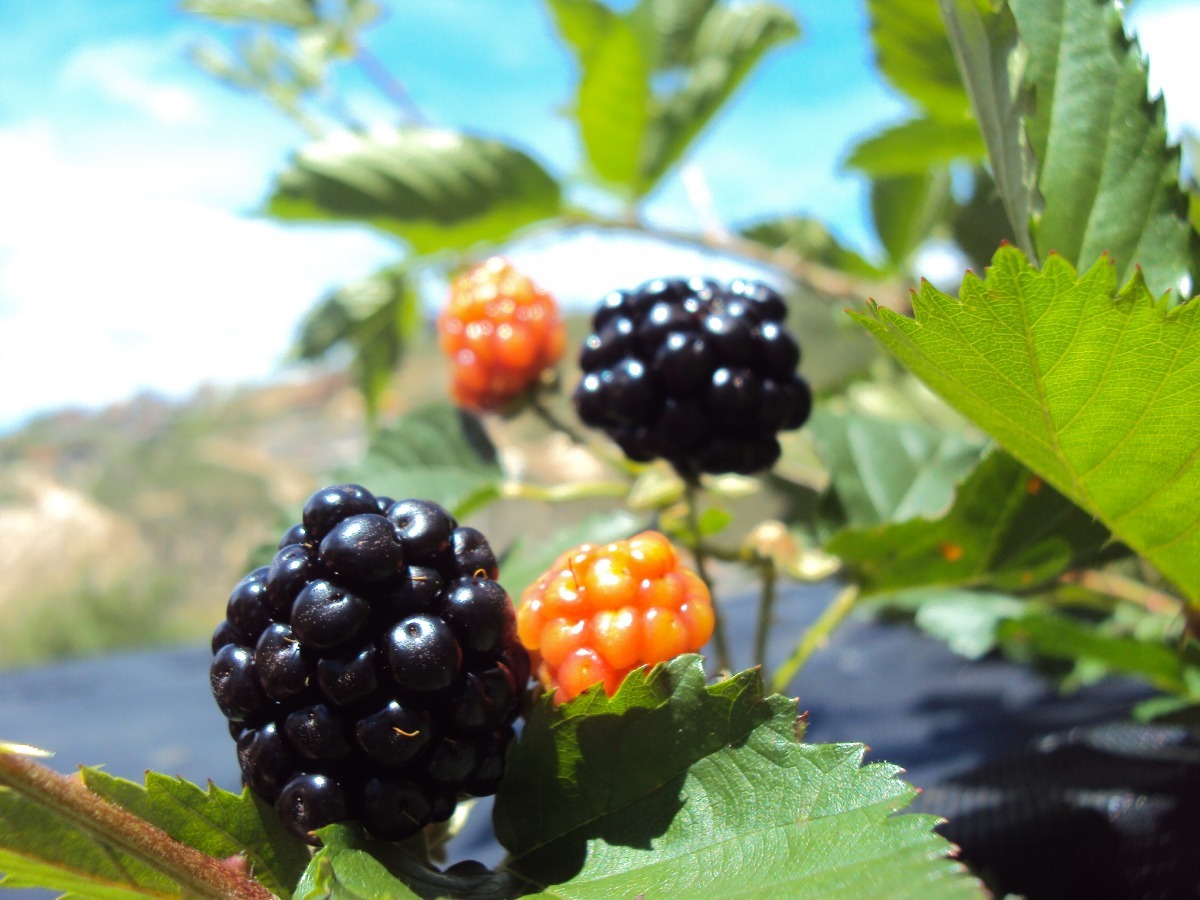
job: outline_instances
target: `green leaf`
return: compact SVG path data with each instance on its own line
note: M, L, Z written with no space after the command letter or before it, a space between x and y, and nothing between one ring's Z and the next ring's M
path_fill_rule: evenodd
M977 124L971 119L949 121L926 117L906 121L888 128L856 145L845 165L875 177L915 175L962 160L975 161L985 158L986 152Z
M4 876L0 888L50 888L74 897L110 900L151 897L179 897L179 887L174 881L104 843L60 816L9 788L0 788L0 871Z
M1026 136L1023 119L1027 101L1022 81L1025 52L1018 41L1015 20L1006 4L995 8L981 0L938 0L949 39L977 121L983 134L993 174L1019 246L1032 257L1035 253L1029 224L1037 201L1035 165Z
M633 672L613 699L595 688L557 709L546 700L536 706L519 740L510 748L507 772L496 801L494 820L498 837L510 853L509 869L554 896L581 898L622 896L705 897L921 897L982 896L980 887L949 857L951 846L931 830L935 820L928 816L891 815L910 801L915 790L896 779L897 767L886 764L862 765L863 745L807 745L799 743L796 702L777 695L764 696L759 672L751 670L707 687L700 657L683 656L665 665Z
M589 543L602 545L613 541L626 539L634 534L643 526L643 521L622 509L608 512L591 514L570 526L556 530L551 538L534 542L519 539L504 557L499 580L514 601L519 603L522 593L531 585L555 562L559 555L580 544Z
M364 280L339 288L319 302L302 324L296 352L301 359L317 359L336 346L347 342L355 349L354 368L371 419L377 411L379 399L403 356L406 344L415 337L421 323L419 302L410 278L402 268L393 267L381 271Z
M556 27L565 41L572 46L581 65L589 60L605 36L615 16L611 10L598 0L547 0L547 6L553 17Z
M997 631L1002 622L1023 616L1030 606L1027 602L1009 594L951 588L926 588L909 590L876 598L876 604L890 609L907 610L914 612L914 622L921 630L945 642L952 651L971 659L980 659L996 647L998 638Z
M649 41L656 49L654 56L654 69L661 70L686 65L691 59L696 34L705 17L715 5L716 0L640 0L631 15L634 22L649 31Z
M983 443L966 435L916 422L890 420L857 414L840 414L818 407L807 426L822 461L830 475L832 489L849 525L861 526L938 514L951 503L955 485L975 467L983 450Z
M691 143L770 49L799 35L799 27L790 11L770 3L749 2L733 6L714 6L705 17L696 35L690 66L686 67L684 84L670 96L655 98L655 109L646 136L642 162L639 195L648 192L685 153Z
M317 24L318 19L312 0L185 0L180 6L184 11L213 18L237 21L250 21L299 27Z
M248 859L254 877L275 894L286 897L307 867L310 855L307 847L284 830L273 807L255 797L245 788L239 796L210 784L207 791L183 779L147 771L145 786L112 776L96 768L83 768L83 781L92 791L151 823L178 841L219 859L242 854Z
M856 275L867 277L880 277L883 273L859 254L841 243L822 222L813 218L801 216L787 216L762 221L743 227L740 232L744 237L769 247L779 249L785 248L803 258Z
M924 283L913 301L915 320L878 308L856 317L928 385L1044 479L1106 525L1116 537L1146 558L1195 602L1200 600L1200 521L1194 504L1200 488L1200 340L1196 338L1200 302L1171 310L1154 300L1137 274L1118 295L1115 266L1104 258L1080 277L1062 257L1050 257L1041 273L1033 269L1021 252L1009 246L998 251L984 281L968 272L957 300Z
M637 196L642 146L649 118L651 92L649 64L639 36L627 19L614 17L589 56L581 61L583 67L576 114L588 160L595 174L603 181Z
M559 185L537 162L523 152L497 141L429 128L407 127L362 134L337 133L303 149L277 178L267 211L280 219L361 221L406 239L418 253L465 248L481 242L500 242L524 226L556 214L560 207Z
M1016 239L1002 200L989 173L978 166L973 173L974 182L970 196L953 211L951 225L954 239L968 257L974 270L981 270L987 266L997 249L1004 243L1015 243Z
M996 451L989 454L960 487L947 514L935 520L917 518L904 523L841 530L826 544L826 551L838 555L855 574L865 595L928 586L985 587L1024 591L1055 578L1064 571L1100 557L1109 533L1006 453Z
M1096 664L1111 672L1143 678L1160 689L1179 694L1187 693L1183 659L1176 649L1130 637L1102 634L1094 628L1059 615L1043 613L1001 623L998 629L998 637L1009 648L1019 647L1046 656Z
M871 22L871 34L879 68L891 83L918 103L930 117L949 122L970 121L970 105L957 69L945 26L936 5L927 0L868 0L867 7Z
M874 226L894 268L898 270L907 270L913 256L928 236L935 225L943 219L950 197L950 179L948 170L942 169L913 175L876 179L871 186L871 204Z
M1077 265L1086 265L1104 253L1112 255L1122 282L1139 266L1152 292L1159 294L1199 275L1200 244L1187 222L1187 198L1180 188L1180 148L1168 147L1162 98L1148 99L1147 68L1137 44L1126 36L1116 4L1094 0L1010 0L1022 45L1029 51L1025 74L1032 91L1032 108L1025 120L1032 150L1038 162L1037 183L1044 203L1033 224L1036 247L1043 259L1052 250Z
M376 491L397 498L415 498L432 500L445 506L457 515L463 505L478 501L482 493L493 499L502 476L494 446L477 417L444 403L435 403L421 407L375 433L362 462L342 474L345 478L371 484Z

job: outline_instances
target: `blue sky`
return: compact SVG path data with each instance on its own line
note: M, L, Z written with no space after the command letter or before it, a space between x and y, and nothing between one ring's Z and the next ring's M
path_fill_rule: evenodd
M322 292L396 258L396 246L361 230L287 227L256 216L271 174L304 139L300 130L258 100L223 89L186 59L189 46L223 31L150 0L7 0L0 13L0 432L44 411L68 406L97 407L145 390L182 397L203 383L232 384L276 375L301 315ZM903 115L904 104L873 74L862 2L795 1L805 38L772 56L699 146L693 161L712 194L715 213L727 223L784 212L806 212L824 218L848 242L871 251L861 183L838 165L851 141ZM434 124L501 136L526 148L559 174L574 173L579 159L575 133L557 110L570 100L573 75L571 59L559 48L540 4L529 0L394 0L390 16L368 34L368 45L403 80L415 101ZM652 255L623 244L581 238L567 246L518 248L517 261L564 299L581 301L659 272L689 270L703 264L697 255L657 250ZM1200 126L1200 95L1189 89L1200 7L1196 0L1142 0L1138 10L1155 82L1166 85L1171 127ZM680 179L675 177L651 200L650 215L663 224L690 226L696 218ZM343 80L358 117L372 122L393 112L351 72ZM715 274L730 274L738 264L725 260Z

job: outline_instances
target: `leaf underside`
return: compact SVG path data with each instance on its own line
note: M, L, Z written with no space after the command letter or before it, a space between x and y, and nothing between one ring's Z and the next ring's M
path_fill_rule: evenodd
M1038 273L1015 247L999 249L983 281L969 272L957 300L924 283L913 299L914 319L872 306L869 315L853 314L939 395L990 434L1015 457L1109 528L1114 536L1145 557L1194 601L1200 600L1200 520L1194 502L1200 491L1200 352L1196 326L1200 305L1194 302L1173 310L1153 298L1137 274L1118 295L1115 266L1104 258L1080 277L1065 259L1053 255Z

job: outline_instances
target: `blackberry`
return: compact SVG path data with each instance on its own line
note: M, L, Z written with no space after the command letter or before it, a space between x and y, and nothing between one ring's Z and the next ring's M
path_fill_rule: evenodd
M764 283L738 279L725 286L710 279L655 279L632 291L616 291L603 298L592 318L592 333L586 338L579 358L583 376L573 395L577 411L584 424L604 430L635 462L666 458L682 476L691 480L703 472L749 474L772 466L780 454L777 432L799 428L809 417L812 401L809 385L796 371L801 355L799 344L784 323L788 307L780 295Z
M481 532L459 524L441 506L426 500L379 498L360 485L342 484L316 491L304 507L303 521L286 531L271 565L254 570L236 585L212 640L211 686L219 708L228 719L245 784L276 807L284 825L301 839L316 844L312 831L337 821L358 819L375 838L400 841L427 825L450 817L461 794L494 794L503 770L504 756L530 675L530 658L517 639L515 610L499 583L496 557Z

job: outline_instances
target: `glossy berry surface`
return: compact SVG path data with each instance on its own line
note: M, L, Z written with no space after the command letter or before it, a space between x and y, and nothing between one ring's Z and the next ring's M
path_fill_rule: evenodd
M562 355L566 333L553 298L530 281L502 257L494 257L474 267L453 282L448 302L437 322L442 351L451 361L453 369L451 394L460 407L481 412L500 409L534 384L544 370L556 364Z
M452 814L459 795L494 793L502 773L504 753L532 667L517 638L515 611L499 583L495 556L481 532L458 524L446 510L431 501L377 497L360 485L342 484L316 491L304 508L303 522L286 531L271 565L254 570L234 587L212 641L211 687L219 707L228 718L245 784L276 806L285 828L312 844L311 832L333 822L357 819L378 839L399 840Z
M663 534L650 531L603 546L582 545L563 554L523 595L517 618L519 639L539 663L539 678L561 703L600 683L611 696L628 673L641 666L666 661L679 655L700 650L712 635L714 618L709 591L701 577L681 565L676 549Z
M583 376L573 395L579 417L587 425L604 430L634 462L666 459L687 479L702 472L747 474L771 467L780 455L777 433L801 427L811 413L811 390L797 371L801 348L784 323L788 307L780 295L767 285L738 279L725 286L709 279L655 279L632 291L616 291L604 298L593 315L591 334L586 338L579 358Z

